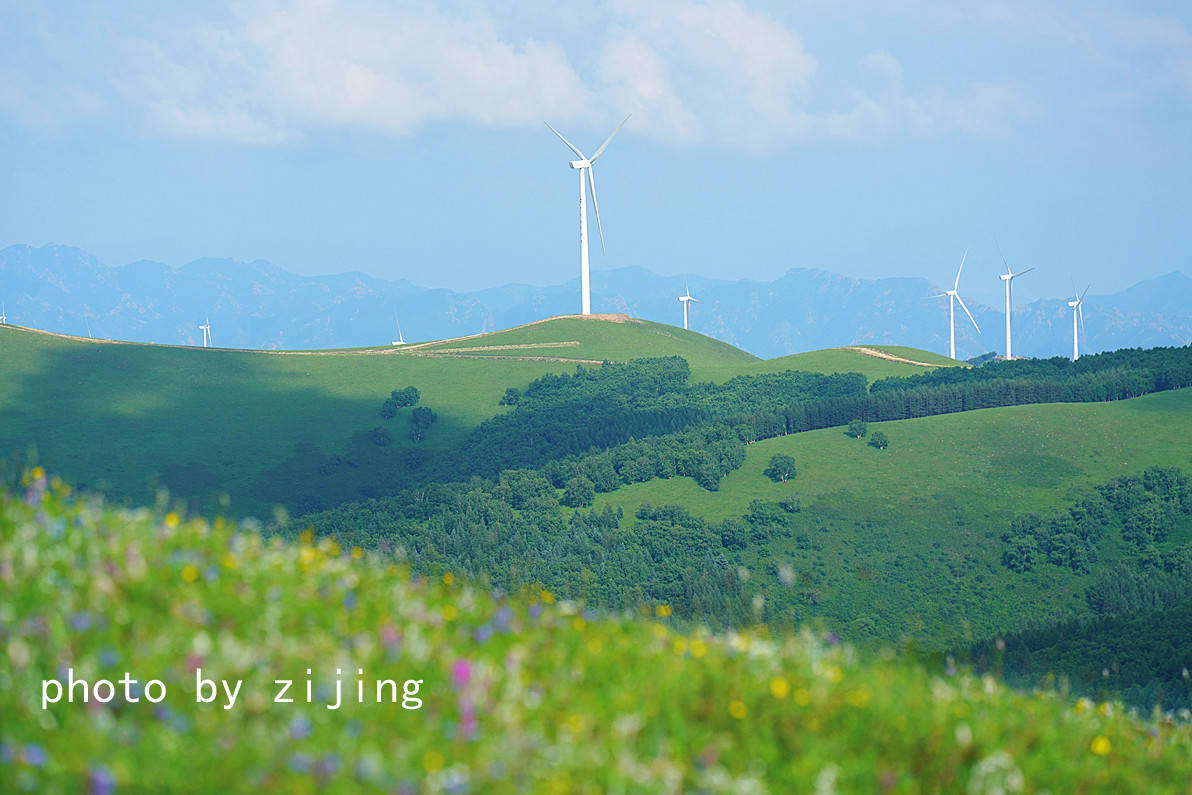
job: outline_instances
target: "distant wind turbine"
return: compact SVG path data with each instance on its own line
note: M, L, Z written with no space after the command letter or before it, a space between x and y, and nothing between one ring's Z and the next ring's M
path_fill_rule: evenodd
M1086 286L1085 292L1079 293L1074 295L1074 299L1066 303L1073 311L1073 361L1079 360L1079 350L1078 319L1079 317L1079 330L1084 331L1083 310L1083 299L1087 292L1090 286Z
M978 332L981 333L978 325L958 292L959 281L967 255L966 248L956 276L953 289L930 297L935 298L949 296L949 320L950 340L949 357L956 360L954 304L958 301Z
M93 338L89 325L89 320L85 317L84 319L87 332L89 340Z
M1006 294L1005 323L1006 344L1005 345L1005 355L1007 360L1012 359L1011 332L1012 288L1012 280L1017 277L1034 270L1034 266L1018 273L1013 273L999 247L999 251L1006 266L1006 274L999 274L999 278L1004 281Z
M629 120L628 115L589 159L548 123L544 122L559 139L581 159L569 162L570 167L579 170L580 227L581 271L581 314L586 315L591 314L591 299L586 210L587 187L590 187L603 252L604 241L599 213L592 166L621 128Z
M208 315L205 325L200 325L199 327L203 332L203 347L205 348L209 347L211 326Z
M402 335L400 324L396 312L394 314L395 323L398 334L398 339L392 342L392 345L396 346L405 345L404 337Z
M3 304L0 304L0 325L6 324L7 320L6 313Z
M699 299L696 299L691 296L689 291L689 287L685 281L685 294L678 297L678 301L682 303L684 329L688 331L688 316L689 304L692 302L700 302Z

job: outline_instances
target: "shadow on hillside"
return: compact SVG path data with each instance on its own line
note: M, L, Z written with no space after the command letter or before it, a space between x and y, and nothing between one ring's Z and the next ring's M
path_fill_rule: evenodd
M385 395L350 397L334 394L301 375L276 366L267 354L85 344L41 351L38 369L7 376L18 380L12 402L0 415L0 459L25 463L28 449L36 448L37 462L79 488L103 492L122 502L150 504L163 487L192 510L268 517L277 503L291 510L388 493L400 488L410 464L405 426L381 420L376 412ZM396 442L383 448L371 443L371 428L388 422ZM453 426L450 418L440 418L428 435L462 436L467 429ZM353 466L327 466L335 460L352 462Z

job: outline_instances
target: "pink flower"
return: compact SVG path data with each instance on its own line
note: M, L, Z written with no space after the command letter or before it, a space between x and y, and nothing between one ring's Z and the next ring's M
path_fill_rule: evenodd
M463 688L470 682L472 674L472 666L467 660L460 659L453 662L451 674L453 682L457 688Z

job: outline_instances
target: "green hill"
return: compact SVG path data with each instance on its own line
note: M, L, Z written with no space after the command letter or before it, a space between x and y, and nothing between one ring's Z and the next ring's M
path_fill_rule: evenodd
M1192 448L1173 440L1192 438L1192 388L1110 403L1028 405L869 424L869 435L880 430L890 439L889 448L881 451L834 428L769 439L748 445L744 466L724 477L717 492L703 490L690 478L654 480L596 496L595 510L620 507L631 518L642 504L674 504L710 521L746 515L754 499L771 504L797 497L801 510L787 521L790 532L749 548L742 558L756 585L784 598L783 607L807 619L822 619L841 633L861 640L912 637L932 645L959 645L997 633L1089 614L1083 591L1096 577L1049 564L1021 576L1000 565L1004 546L1000 539L1016 515L1034 512L1051 516L1102 482L1158 464L1192 469ZM775 453L794 457L799 474L788 483L774 483L762 472ZM1192 542L1192 526L1184 526L1168 540L1171 544ZM786 565L794 575L795 587L781 587L778 568ZM1100 565L1109 567L1123 551L1112 546Z
M432 456L458 443L473 426L503 410L497 403L507 388L520 388L543 374L570 372L580 363L677 354L690 362L693 380L725 380L739 374L783 369L714 339L661 324L604 316L596 319L558 318L502 332L449 341L340 351L255 352L92 341L0 325L0 352L5 366L0 384L0 461L36 446L39 460L79 484L143 502L160 486L210 508L226 493L234 513L268 515L275 503L295 504L298 495L317 492L326 505L392 491L394 463L409 455ZM411 408L383 423L377 412L391 390L413 385L439 418L417 446L408 437ZM826 371L845 368L878 377L892 365L910 373L923 369L856 354L809 355L798 367ZM371 430L380 425L390 431L390 445L375 445Z
M65 497L67 489L36 470L23 479L20 496L0 491L0 568L4 651L0 659L0 780L13 791L430 792L939 792L1187 792L1192 733L1185 722L1137 719L1119 705L1017 693L988 678L888 657L866 657L826 639L678 630L662 605L651 618L603 619L544 590L499 600L448 575L428 581L358 549L343 550L331 542L267 543L252 528L146 511L122 511ZM68 703L66 682L85 680L92 701ZM103 703L99 680L116 683Z

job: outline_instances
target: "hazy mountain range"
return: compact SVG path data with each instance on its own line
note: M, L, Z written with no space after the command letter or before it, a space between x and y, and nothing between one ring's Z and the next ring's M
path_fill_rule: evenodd
M111 268L75 247L14 245L0 251L0 295L10 323L77 335L118 339L171 344L201 345L200 322L210 316L213 344L222 347L282 349L353 347L387 344L395 338L394 314L398 314L406 341L430 340L500 329L554 315L575 313L579 302L578 279L547 287L513 284L467 293L376 278L357 272L312 277L296 275L267 262L200 259L177 268L148 260ZM941 289L922 278L859 279L802 267L770 282L690 278L691 293L702 301L691 308L691 328L767 358L795 352L858 343L891 343L947 352L947 308L945 299L926 300ZM1117 294L1086 296L1083 351L1192 343L1192 277L1175 272L1137 284ZM681 280L633 267L593 272L593 312L626 312L636 317L681 325ZM1071 355L1072 316L1064 298L1038 300L1014 307L1015 354L1038 356ZM1001 308L969 304L984 332L979 336L958 309L958 356L963 359L1004 348L1004 316Z

